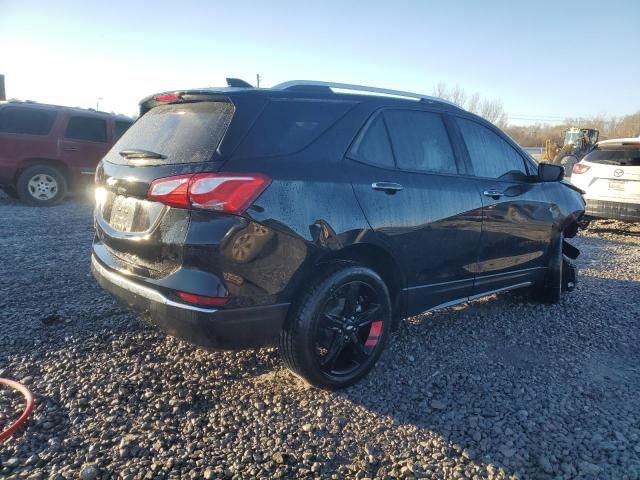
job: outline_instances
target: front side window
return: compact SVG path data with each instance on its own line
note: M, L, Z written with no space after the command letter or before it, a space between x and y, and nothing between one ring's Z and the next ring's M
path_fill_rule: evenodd
M474 171L476 176L499 179L511 175L527 175L523 158L514 148L487 127L473 121L458 117L457 121L467 148Z
M47 135L50 131L56 117L56 111L42 110L17 106L8 106L0 110L0 133L6 133L36 135Z
M81 116L72 116L69 120L64 136L69 139L93 142L99 142L103 143L107 141L106 120L91 117Z
M370 122L365 130L356 141L353 146L350 156L361 161L390 168L394 168L394 159L389 139L382 115L376 115Z
M387 123L398 168L408 170L441 173L457 173L457 168L453 151L446 128L441 116L436 113L408 110L389 110L384 113Z

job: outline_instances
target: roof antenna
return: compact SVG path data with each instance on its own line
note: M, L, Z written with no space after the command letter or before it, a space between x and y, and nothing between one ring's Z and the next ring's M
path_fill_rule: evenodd
M245 88L254 88L252 85L245 81L241 79L235 78L226 78L227 85L228 87Z

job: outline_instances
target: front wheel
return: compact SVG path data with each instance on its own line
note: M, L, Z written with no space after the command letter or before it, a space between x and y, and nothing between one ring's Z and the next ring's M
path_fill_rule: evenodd
M534 299L543 303L555 304L560 302L561 298L563 282L564 259L563 250L564 235L561 231L554 242L550 247L549 256L547 266L547 270L542 284L536 287L533 294Z
M319 388L332 389L342 388L351 385L366 375L375 364L387 343L391 328L392 309L388 290L384 282L374 271L362 266L351 264L337 264L329 267L312 282L311 286L293 306L281 335L280 348L282 358L287 367L310 384Z
M35 165L28 168L20 174L17 184L17 192L20 200L28 204L36 206L50 206L55 204L63 199L67 191L67 183L63 174L56 168L46 165Z

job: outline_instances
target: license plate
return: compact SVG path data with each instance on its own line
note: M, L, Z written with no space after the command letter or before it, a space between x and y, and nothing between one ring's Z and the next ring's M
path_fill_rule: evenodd
M121 196L117 196L114 201L109 222L111 226L117 230L125 232L130 232L135 216L137 204L137 200L134 198L129 198Z
M625 182L622 180L609 180L608 185L609 190L622 191L626 190L625 189Z

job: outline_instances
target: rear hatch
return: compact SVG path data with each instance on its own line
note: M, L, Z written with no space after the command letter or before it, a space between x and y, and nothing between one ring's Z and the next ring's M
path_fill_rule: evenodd
M587 184L580 187L586 189L587 197L636 203L640 203L640 143L628 143L622 143L599 145L583 159L582 168L590 167L579 175L588 180Z
M176 270L182 263L182 249L187 233L191 212L187 209L170 207L164 204L146 199L151 183L159 178L205 172L217 172L223 164L222 159L217 150L234 116L235 106L228 100L175 102L176 98L163 96L172 103L160 104L146 111L118 141L99 165L96 175L96 203L95 216L98 241L93 247L103 261L108 258L111 266L149 278L161 278Z

